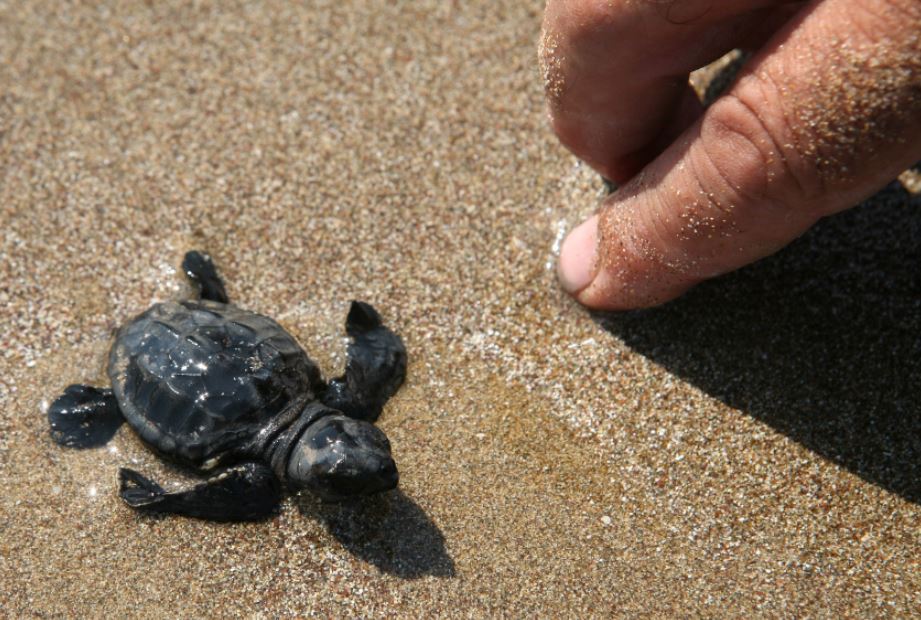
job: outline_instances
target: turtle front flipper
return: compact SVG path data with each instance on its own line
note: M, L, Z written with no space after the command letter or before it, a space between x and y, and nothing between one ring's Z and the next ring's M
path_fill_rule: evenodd
M90 448L104 445L109 441L124 421L115 397L111 389L101 389L86 385L69 385L62 394L49 407L47 412L52 440L61 445L76 448Z
M175 514L217 521L249 521L263 519L272 515L281 500L281 485L269 466L257 462L247 462L224 469L205 481L190 488L168 493L159 485L131 469L122 468L119 472L121 498L131 507L142 512Z
M322 400L324 404L353 418L373 422L378 418L386 401L394 394L404 381L407 363L406 349L400 337L383 325L381 317L370 304L353 300L346 322L346 331L352 339L347 351L348 359L345 372L341 377L331 380Z
M209 255L196 251L188 251L185 256L182 263L182 267L188 277L199 289L201 299L223 303L229 302L222 279L218 275L215 267Z

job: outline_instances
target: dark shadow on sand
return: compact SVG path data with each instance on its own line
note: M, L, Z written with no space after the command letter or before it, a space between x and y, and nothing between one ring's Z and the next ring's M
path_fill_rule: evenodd
M921 196L911 196L896 182L862 206L827 219L782 252L738 272L704 284L665 307L622 314L596 314L597 321L631 347L725 403L751 415L840 466L912 502L921 503Z
M380 570L405 579L414 579L428 575L440 577L455 577L455 565L445 546L445 539L439 528L413 500L398 489L389 493L337 504L324 504L311 497L300 497L296 500L302 515L321 520L333 536L353 555L376 566Z

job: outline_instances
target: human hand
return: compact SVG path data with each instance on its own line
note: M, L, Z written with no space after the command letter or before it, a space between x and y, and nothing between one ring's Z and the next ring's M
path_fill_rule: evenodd
M625 183L594 216L570 232L561 249L559 273L563 287L587 307L625 310L669 301L696 284L771 254L804 232L819 219L859 203L921 157L921 0L818 0L792 3L775 0L548 0L540 53L553 128L564 145L608 179ZM728 91L703 112L687 82L688 74L735 47L756 51Z

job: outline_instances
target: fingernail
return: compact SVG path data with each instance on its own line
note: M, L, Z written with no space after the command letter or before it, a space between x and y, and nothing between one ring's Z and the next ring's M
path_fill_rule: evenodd
M578 293L587 287L594 278L596 270L595 257L597 241L597 230L598 216L593 216L571 231L564 241L561 249L558 267L558 273L563 289L573 295Z

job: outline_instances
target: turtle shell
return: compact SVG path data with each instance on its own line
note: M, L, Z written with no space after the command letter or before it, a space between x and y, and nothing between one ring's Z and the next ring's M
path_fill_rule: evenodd
M316 398L323 385L319 370L296 341L274 320L232 305L203 300L158 303L119 330L110 353L108 371L113 390L125 419L144 440L164 455L194 467L208 468L252 444L261 431L272 428L280 417L300 414L300 405Z

